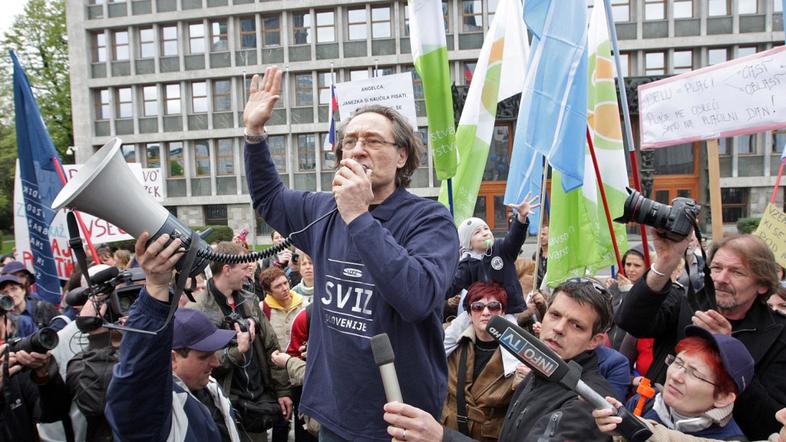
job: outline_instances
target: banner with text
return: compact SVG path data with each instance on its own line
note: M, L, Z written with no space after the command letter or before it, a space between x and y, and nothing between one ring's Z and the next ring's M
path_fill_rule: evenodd
M758 236L769 246L775 257L776 262L782 267L786 267L786 214L771 202L767 207L754 234Z
M374 104L390 107L401 113L411 124L413 128L417 131L417 117L414 99L412 76L410 72L389 75L335 84L339 113L342 121L346 121L355 110L361 107Z
M786 102L781 97L786 96L786 47L782 46L742 58L711 66L640 86L638 90L642 148L656 148L696 141L742 135L786 127Z
M59 279L67 279L70 275L73 268L70 249L68 243L68 234L65 211L61 210L55 216L49 228L49 239ZM17 253L17 259L25 264L31 270L33 257L31 251L30 238L27 226L27 221L18 166L17 168L14 191L14 215L15 245ZM111 223L82 212L81 217L88 232L82 232L83 238L89 235L91 240L94 244L106 243L133 239L130 235ZM163 201L162 188L162 178L159 168L143 168L137 163L128 163L133 174L151 196L158 201ZM76 174L81 165L62 165L69 180ZM121 194L117 199L123 199Z

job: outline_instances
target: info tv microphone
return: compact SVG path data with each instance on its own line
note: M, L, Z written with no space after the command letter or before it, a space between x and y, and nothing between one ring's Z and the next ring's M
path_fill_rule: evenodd
M543 342L523 329L500 316L492 316L486 328L487 332L497 340L501 346L507 350L515 357L534 371L551 382L557 383L581 396L596 409L612 409L612 405L602 396L580 379L582 370L580 365L574 361L566 362ZM642 442L647 440L652 434L645 424L633 415L623 406L616 409L616 416L621 417L622 421L617 427L617 431L629 441L634 442Z
M371 339L371 347L375 363L378 365L384 388L386 398L388 402L398 401L403 403L403 399L397 377L394 365L394 355L388 335L385 333L374 335Z

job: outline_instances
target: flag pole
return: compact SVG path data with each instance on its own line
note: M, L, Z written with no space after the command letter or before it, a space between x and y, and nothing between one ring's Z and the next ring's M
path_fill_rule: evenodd
M543 285L545 278L545 273L542 281L537 280L540 262L542 259L541 253L542 245L540 231L538 231L536 245L534 277L535 283L535 288L538 289ZM540 201L543 202L547 196L547 191L546 187L548 172L550 167L549 163L545 160L545 166L543 169L541 190ZM544 224L546 209L545 205L541 204L540 213L540 218L538 224L541 230L544 226ZM549 271L546 268L546 273Z
M614 230L606 196L605 187L601 175L589 127L588 125L586 132L587 143L591 156L598 186L601 196L602 201L610 236L615 254L615 257L618 268L622 268L619 248L617 242Z
M447 191L448 195L449 209L451 214L455 219L454 208L453 195L452 182L452 178L448 178L447 181Z
M786 156L782 154L781 158L781 162L776 180L770 199L770 203L774 204L776 200L778 190L780 186L781 179L784 171L784 167L786 164ZM786 154L786 144L784 147L784 151Z
M626 138L628 145L634 188L641 193L641 182L639 174L637 157L633 138L631 121L627 96L620 58L616 29L613 18L613 13L610 0L603 0L605 9L607 25L614 55L618 88L620 93L620 97ZM646 267L650 266L650 258L646 228L643 224L639 224L640 228L642 243L642 248ZM620 266L620 271L624 273L624 268Z
M65 176L63 168L60 162L57 157L52 157L52 161L55 165L55 169L58 175L62 185L65 186L67 182L67 178ZM95 264L100 264L101 262L98 255L96 250L91 240L89 235L85 233L85 238L90 252L93 258ZM74 211L74 214L78 222L80 230L83 232L87 232L87 229L81 217L81 213L77 211ZM81 269L81 271L86 271L86 269Z

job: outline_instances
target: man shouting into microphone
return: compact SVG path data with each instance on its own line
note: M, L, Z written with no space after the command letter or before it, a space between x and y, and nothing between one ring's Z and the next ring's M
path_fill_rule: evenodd
M409 123L398 112L383 106L370 106L357 110L340 128L336 152L340 165L332 183L332 194L287 189L278 176L267 145L264 127L279 97L282 72L270 66L263 77L253 76L244 116L246 138L245 155L246 173L253 206L266 222L284 235L292 234L293 243L313 258L315 273L314 317L310 330L307 368L301 404L302 412L321 422L320 441L389 440L380 411L385 401L383 385L370 348L370 337L386 331L396 352L407 354L395 359L404 401L439 417L446 390L446 359L442 344L442 304L458 260L458 236L449 212L440 204L411 194L405 189L420 162L422 145Z

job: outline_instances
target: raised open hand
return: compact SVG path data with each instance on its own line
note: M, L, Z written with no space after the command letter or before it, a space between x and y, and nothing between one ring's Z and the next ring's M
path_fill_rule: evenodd
M539 194L533 197L531 193L527 193L527 194L522 202L518 204L507 204L508 207L514 210L520 223L525 223L527 217L531 210L541 206L539 203L534 203L540 198Z
M269 120L273 111L273 107L280 97L282 73L276 66L272 66L266 68L263 78L256 74L252 77L248 100L244 110L243 119L247 135L262 135L265 123Z

